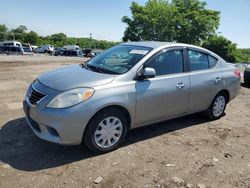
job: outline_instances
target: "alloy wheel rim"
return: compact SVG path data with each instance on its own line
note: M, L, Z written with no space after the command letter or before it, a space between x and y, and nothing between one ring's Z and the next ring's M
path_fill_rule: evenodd
M217 97L214 103L213 108L213 115L216 117L218 117L223 113L225 106L226 103L225 98L224 96L221 96Z
M107 148L111 147L117 143L121 137L122 135L123 128L121 120L116 117L107 117L101 121L97 127L97 128L94 134L94 140L97 145L102 148Z

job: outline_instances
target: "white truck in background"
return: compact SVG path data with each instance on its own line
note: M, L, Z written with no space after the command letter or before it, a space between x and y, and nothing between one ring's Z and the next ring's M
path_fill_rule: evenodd
M2 41L2 46L9 46L22 47L22 44L20 42L16 41L4 41L3 43Z
M54 46L52 45L44 45L37 47L35 50L35 52L40 53L53 53L54 51Z

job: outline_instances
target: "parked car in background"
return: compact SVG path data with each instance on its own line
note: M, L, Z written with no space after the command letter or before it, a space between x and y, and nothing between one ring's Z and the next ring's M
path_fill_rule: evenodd
M100 54L102 52L100 51L93 51L87 55L85 56L88 57L93 58Z
M84 55L84 57L91 57L91 54L92 50L90 49L83 49L82 51Z
M5 41L1 43L3 44L1 45L5 46L9 46L22 47L22 44L20 42L16 41Z
M62 56L65 50L64 48L59 47L54 49L54 53L52 53L56 56Z
M24 53L23 48L19 46L0 46L0 52L1 54L14 55L23 55Z
M83 57L83 52L80 50L64 50L63 52L63 56L80 57Z
M79 46L75 45L66 45L62 47L66 50L78 50L81 48Z
M103 153L116 149L125 137L128 130L166 120L202 111L213 121L222 117L228 103L237 96L240 86L240 73L235 67L226 63L221 57L206 49L187 44L154 42L131 42L112 47L84 64L68 66L39 76L28 88L23 105L29 126L39 138L56 143L70 145L76 145L84 142L88 148L94 151Z
M40 53L53 53L54 51L54 46L52 45L44 45L37 47L35 50L35 52Z
M23 50L25 55L32 55L33 53L32 49L30 44L24 44L26 43L22 44Z
M33 50L32 52L31 48L27 47L23 47L24 55L32 55L33 54Z
M244 81L245 85L250 86L250 65L249 65L245 68L244 75Z
M33 45L29 46L31 47L32 52L35 52L35 50L38 46Z

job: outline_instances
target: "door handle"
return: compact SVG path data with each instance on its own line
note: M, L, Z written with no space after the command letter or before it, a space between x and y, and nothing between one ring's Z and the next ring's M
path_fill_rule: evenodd
M176 85L177 86L175 87L180 89L185 87L185 84L183 83L179 83Z

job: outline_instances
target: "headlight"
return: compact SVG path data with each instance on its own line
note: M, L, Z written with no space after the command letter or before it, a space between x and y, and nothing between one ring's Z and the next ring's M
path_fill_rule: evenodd
M47 107L52 108L65 108L70 107L79 103L87 100L93 95L94 91L94 89L88 88L76 88L78 89L73 89L62 93L57 96L52 100L51 100L47 106Z

